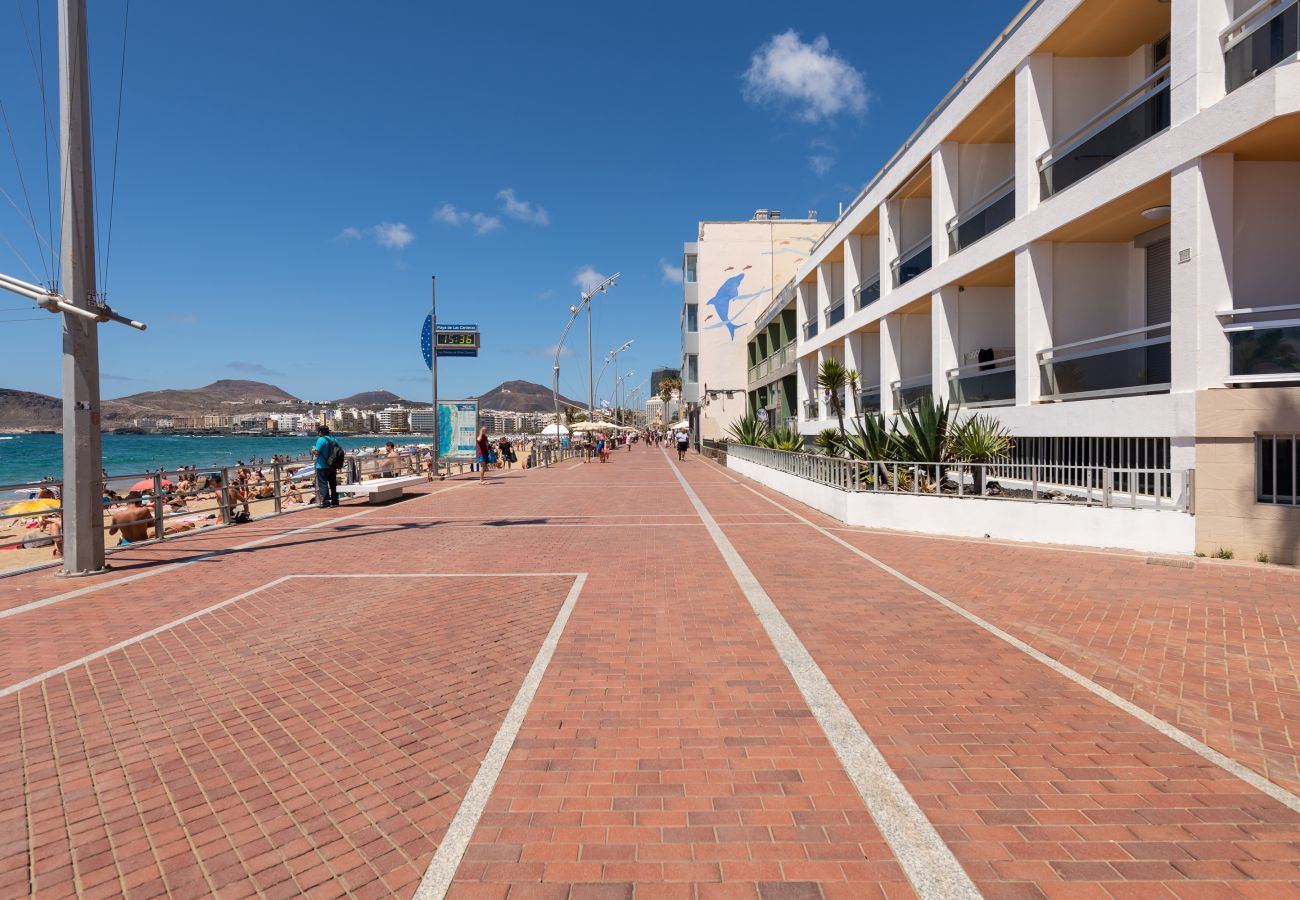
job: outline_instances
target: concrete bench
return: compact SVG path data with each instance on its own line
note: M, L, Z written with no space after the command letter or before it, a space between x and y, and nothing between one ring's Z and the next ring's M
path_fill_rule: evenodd
M428 483L428 478L422 474L400 477L380 478L338 486L339 494L355 497L365 496L369 504L373 505L388 502L402 496L405 488L421 483Z

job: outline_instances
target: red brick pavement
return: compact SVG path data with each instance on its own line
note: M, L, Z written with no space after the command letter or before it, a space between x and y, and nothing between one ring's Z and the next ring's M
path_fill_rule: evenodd
M124 571L155 575L0 619L1 688L292 573L588 572L588 580L461 865L451 895L473 897L865 897L911 893L899 867L660 452L639 448L604 466L572 463L372 509L312 511L116 555ZM288 581L0 700L0 893L178 895L411 894L573 579L470 579L464 603L449 609L413 580ZM954 852L989 896L1296 896L1297 816L787 516L694 455L681 469ZM1268 628L1286 629L1284 582L1267 581L1265 605L1247 603L1257 575L1158 568L1102 555L996 548L866 532L850 539L1101 682L1158 712L1186 716L1203 695L1230 726L1249 766L1253 746L1290 760L1294 650ZM1209 610L1215 592L1242 592L1223 628L1232 661L1219 681L1192 617L1148 597L1196 597ZM0 611L85 585L39 574L0 580ZM231 551L176 569L165 564L220 549ZM998 564L1016 578L998 597ZM274 539L247 551L230 548L263 535Z

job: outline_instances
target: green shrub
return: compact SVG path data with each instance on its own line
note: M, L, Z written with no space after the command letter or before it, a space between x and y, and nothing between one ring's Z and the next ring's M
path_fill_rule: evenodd
M1267 564L1269 561L1269 553L1261 551L1257 553L1255 558L1257 562Z
M743 445L756 446L762 446L764 438L767 432L767 427L756 415L750 414L734 421L726 430L731 440Z
M819 451L828 456L834 456L841 455L842 441L840 432L834 428L829 428L821 430L813 441Z
M806 448L803 436L796 431L781 429L765 436L765 445L773 449L789 452L803 452Z
M1235 558L1232 549L1219 548L1214 554L1215 558L1227 560Z

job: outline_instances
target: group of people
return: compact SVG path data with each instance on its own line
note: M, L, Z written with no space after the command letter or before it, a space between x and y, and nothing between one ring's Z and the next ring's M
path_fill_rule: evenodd
M646 437L648 443L654 446L674 445L677 451L679 461L683 461L689 448L689 432L684 428L676 429L652 429L647 432Z
M490 438L487 427L483 426L478 433L475 446L476 464L479 475L478 484L485 484L487 473L491 468L511 468L518 461L513 442L505 435L493 442Z

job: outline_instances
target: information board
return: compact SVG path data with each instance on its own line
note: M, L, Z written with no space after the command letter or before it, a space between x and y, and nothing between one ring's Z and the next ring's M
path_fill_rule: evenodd
M467 401L439 401L439 421L438 436L440 457L451 459L474 459L476 454L476 440L478 428L478 400Z
M480 346L480 330L477 324L439 324L437 328L436 345L438 357L477 357ZM421 331L421 346L427 366L432 366L432 354L434 343L432 331L432 315L427 315Z

